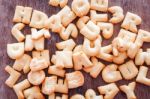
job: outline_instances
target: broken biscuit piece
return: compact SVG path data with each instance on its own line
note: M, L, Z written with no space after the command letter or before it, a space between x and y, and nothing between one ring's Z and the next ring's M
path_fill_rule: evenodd
M51 74L56 75L62 77L66 76L65 75L65 70L61 68L59 68L54 65L53 66L49 66L48 70L48 74Z
M67 5L68 1L69 0L49 0L49 5L56 6L60 5L61 8L65 7Z

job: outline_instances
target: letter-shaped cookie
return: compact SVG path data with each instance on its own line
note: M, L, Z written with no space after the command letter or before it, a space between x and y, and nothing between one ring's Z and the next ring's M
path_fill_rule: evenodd
M55 92L64 93L66 93L67 95L68 91L68 85L66 80L58 79L58 82L55 86Z
M83 66L86 68L87 67L91 67L93 64L92 63L83 51L78 52L74 53L73 52L73 56L74 68L76 70L80 70L84 67Z
M108 83L116 82L123 79L122 78L120 71L117 70L117 68L118 66L114 64L109 64L111 65L107 65L103 70L102 73L102 77L104 81Z
M35 72L30 71L28 74L28 79L31 84L35 85L39 85L44 81L45 77L45 72L42 70L38 70L40 71L33 71Z
M18 98L19 99L24 99L25 97L23 93L23 89L24 90L30 87L31 85L27 79L26 79L22 81L13 86L13 88Z
M144 66L140 66L139 72L137 77L136 80L138 82L145 85L150 86L150 79L146 77L148 72L148 67Z
M114 83L112 83L110 84L98 87L98 90L100 93L105 95L104 98L105 99L113 99L119 91L119 90L116 84Z
M123 28L127 30L130 30L132 32L137 33L137 25L140 25L142 21L141 17L135 14L128 12L127 13L123 22L121 26Z
M108 21L115 24L121 22L124 18L123 9L121 7L117 6L113 6L109 8L108 7L108 11L112 13L113 15L112 14L113 17Z
M61 68L59 68L54 65L53 66L49 66L48 73L49 74L56 75L62 77L66 76L65 75L65 70L64 70Z
M73 0L72 5L72 9L76 15L80 17L84 16L88 13L90 9L90 5L88 1L89 0Z
M135 82L132 82L127 85L129 86L125 85L121 85L120 87L120 90L124 92L127 96L127 99L136 99L136 97L134 91L136 84Z
M72 23L71 24L70 23L66 29L64 28L63 27L60 33L59 33L61 38L64 40L70 39L69 38L70 34L73 38L76 38L78 35L78 31L76 26Z
M131 60L127 62L126 63L119 66L119 70L121 73L124 79L128 80L132 79L137 76L138 72L138 69L132 60Z
M56 44L57 49L61 50L65 50L72 51L73 49L76 45L76 44L73 39L68 39L68 40L57 43Z
M73 71L75 72L67 73L66 74L66 79L68 84L68 88L71 89L79 87L83 85L84 83L84 78L83 74L79 71Z
M107 12L108 8L108 0L90 0L91 2L91 9L104 12Z
M26 26L22 23L19 23L15 24L12 28L11 32L12 34L17 40L19 42L23 41L25 38L26 37L22 34L21 30Z
M82 45L83 51L84 51L86 55L91 56L96 56L99 52L101 45L102 39L99 35L94 41L91 41L86 38L84 38L83 47ZM92 48L91 46L92 44Z
M5 82L6 85L12 88L17 81L21 75L20 73L16 71L12 68L10 66L6 66L5 69L6 72L9 73L10 76L9 77Z
M17 43L7 44L7 52L8 56L12 59L17 59L21 57L24 53L24 44L22 41L21 43Z
M13 63L13 68L18 71L22 71L22 68L24 73L28 73L30 71L30 67L29 67L31 60L31 56L30 56L26 54L23 55L23 56L15 60L14 65Z
M72 55L72 51L56 51L56 65L55 63L56 67L61 68L73 68Z
M114 28L112 23L98 22L97 24L100 28L102 30L102 34L105 39L108 39L112 37L114 30L113 32L113 28Z
M90 15L91 21L95 23L100 22L107 22L108 20L108 15L106 14L98 14L95 10L91 10L90 13Z
M18 22L16 23L21 22L27 24L31 23L30 22L30 20L32 12L32 8L30 7L16 6L15 14L13 20L13 22Z
M31 21L29 25L31 27L39 29L44 28L44 25L47 20L48 20L48 16L44 13L40 11L34 10L32 16Z
M25 90L24 91L24 95L26 99L45 99L45 98L41 92L40 88L38 87L40 86L34 86Z
M85 36L83 37L85 37L90 40L95 40L98 36L100 32L100 28L95 24L91 21L89 21L80 31L81 34Z
M84 71L88 73L90 73L90 74L93 78L97 78L97 77L105 66L104 64L99 61L98 60L96 57L92 57L91 60L93 64L93 66L91 67L84 68Z
M97 96L94 90L92 89L88 89L85 94L85 98L88 99L103 99L103 96L101 95Z
M42 93L47 94L45 95L49 95L53 93L54 93L55 89L55 85L57 84L57 76L52 76L50 77L45 77L45 79L43 83L42 84Z

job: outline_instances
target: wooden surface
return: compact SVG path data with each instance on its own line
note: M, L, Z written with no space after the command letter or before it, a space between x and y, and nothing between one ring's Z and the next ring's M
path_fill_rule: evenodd
M49 16L56 13L60 10L60 8L52 7L51 8L48 4L48 0L0 0L0 68L0 99L17 99L15 94L13 90L7 87L4 83L8 76L8 74L4 71L4 67L7 65L13 66L12 65L14 61L14 60L9 59L9 58L6 53L6 44L16 42L16 40L12 37L11 32L10 32L13 25L12 20L14 13L15 7L16 5L29 6L33 7L33 9L39 10L44 12ZM126 13L128 11L133 12L137 14L142 17L143 21L141 26L138 28L146 29L144 30L150 31L150 0L109 0L109 6L117 5L120 6L124 9L124 13ZM84 94L87 89L92 88L96 90L96 91L98 95L97 88L98 86L106 84L102 79L100 74L96 79L91 78L88 73L84 73L85 79L85 83L82 87L76 88L78 89L69 90L69 96L74 95L72 94L79 93ZM135 91L136 94L138 99L150 99L150 93L149 95L150 89L150 87L142 85L143 84L137 84ZM55 50L56 50L55 43L61 41L61 40L57 34L52 33L52 37L50 40L46 40L46 48L50 50L50 55L54 54ZM114 36L115 37L117 34L119 29L119 25L116 25L114 34L111 40L105 40L102 45L106 45L110 43ZM115 98L116 99L126 99L125 93L119 92ZM117 85L127 84L128 83L135 80L127 81L124 80L122 81L117 82ZM79 44L80 42L81 44L83 40L81 35L79 35L79 36L75 41ZM24 33L26 34L30 34L30 30L29 28L25 28ZM150 44L144 44L144 48L146 48L150 47ZM26 75L23 75L20 80L20 81L23 80ZM73 71L71 70L67 70L67 72ZM72 0L70 0L69 4L70 6L71 1ZM150 76L150 72L148 75Z

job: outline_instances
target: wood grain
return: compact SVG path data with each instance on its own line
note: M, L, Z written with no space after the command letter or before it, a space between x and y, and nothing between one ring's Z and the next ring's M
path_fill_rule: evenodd
M44 12L49 16L56 13L60 10L60 8L52 7L48 5L48 0L0 0L0 68L0 99L17 99L15 94L13 90L7 87L4 83L8 76L8 74L4 71L4 67L7 65L13 66L12 65L14 61L14 60L9 59L9 58L6 53L6 44L16 42L16 40L12 37L11 32L10 32L13 25L12 20L14 13L14 12L16 5L29 6L33 7L33 9L39 10ZM150 0L109 0L109 6L117 5L122 7L124 9L124 13L126 13L128 11L135 13L142 17L143 21L141 26L138 27L141 28L145 30L150 31L150 6ZM77 93L84 94L87 89L92 88L99 94L97 91L97 88L98 86L106 84L102 79L100 74L96 79L91 78L88 73L83 72L85 77L85 84L81 87L76 89L70 90L69 91L69 96L70 96ZM150 99L150 95L149 93L150 91L150 87L142 85L143 84L137 84L136 88L136 92L135 90L138 99ZM54 54L55 50L56 50L55 43L61 41L61 40L57 34L52 33L52 38L48 40L47 39L45 43L46 48L50 50L50 55ZM115 31L113 37L109 40L105 40L103 41L103 45L108 45L111 41L118 33L120 26L118 25L115 26ZM126 99L125 93L119 92L115 98L116 99ZM128 83L135 80L127 81L123 80L118 82L117 81L117 85L127 84ZM83 36L79 35L79 37L75 40L78 44L82 43L83 39ZM24 31L25 34L30 34L30 30L27 26ZM146 43L145 43L143 48L145 49L149 47L150 47L150 44ZM23 75L20 80L20 81L26 77L27 76L23 74ZM67 72L71 72L73 70L67 70ZM70 5L72 1L70 0L69 1L69 5ZM106 64L110 64L111 63L103 62ZM148 76L150 76L150 73L148 73Z

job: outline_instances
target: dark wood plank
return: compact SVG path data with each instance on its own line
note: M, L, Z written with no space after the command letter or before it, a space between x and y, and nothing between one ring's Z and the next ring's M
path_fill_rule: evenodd
M13 25L12 20L14 13L15 7L16 5L29 6L33 7L33 9L36 9L45 12L49 16L56 13L60 10L60 8L52 7L51 8L48 4L48 0L0 0L0 47L0 94L0 99L16 99L16 96L12 89L8 88L4 83L8 76L8 74L4 71L4 67L7 65L11 65L10 66L13 64L14 60L9 59L9 58L6 53L6 44L9 43L16 42L16 40L11 36L11 32L10 32ZM142 17L143 21L141 26L140 27L140 28L150 31L150 19L149 21L150 15L150 0L109 0L109 6L117 5L122 7L124 9L125 13L128 11L135 13ZM69 91L69 96L74 95L72 94L79 93L84 94L87 89L92 88L96 90L96 91L98 95L97 88L98 86L106 84L102 79L100 74L96 79L91 78L88 74L83 72L85 77L85 83L82 87L75 89ZM137 84L136 88L136 92L135 90L138 99L149 99L150 95L149 93L150 91L150 87L145 86L141 84ZM46 49L47 47L50 51L50 55L54 54L55 50L56 50L55 43L61 41L61 40L57 34L52 33L52 37L50 40L46 40ZM104 40L103 45L106 45L110 43L112 39L116 36L119 30L119 25L116 25L114 34L111 40ZM126 99L126 95L121 92L119 92L119 94L114 98L117 99ZM124 84L126 84L135 80L127 81L123 80L116 83L119 85ZM75 40L78 44L83 42L83 38L80 34L79 37ZM145 43L143 48L145 49L149 47L150 47L150 44L146 43ZM27 27L24 31L25 35L26 34L30 33L30 31ZM23 76L20 80L24 79L25 75L23 75ZM70 5L72 0L68 0L70 1L69 4ZM73 71L71 70L67 70L67 72ZM150 76L150 73L147 75ZM104 62L107 64L110 64L108 63Z

